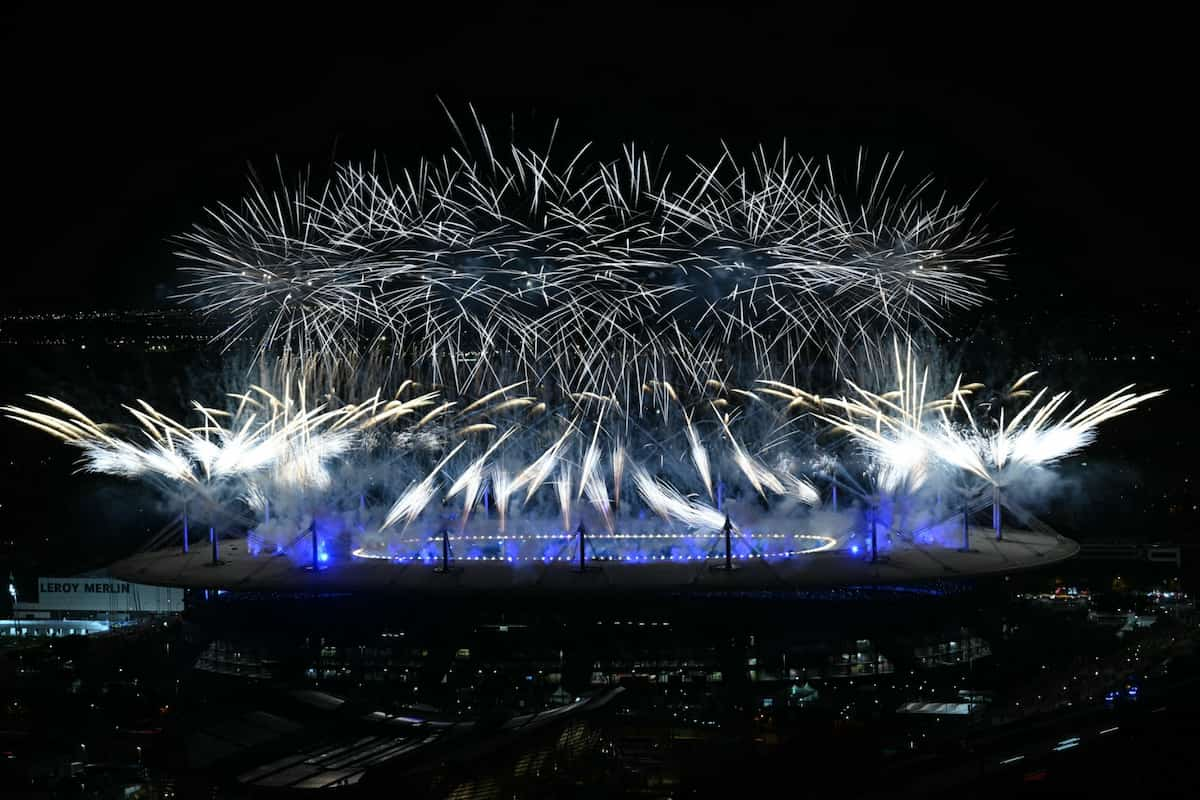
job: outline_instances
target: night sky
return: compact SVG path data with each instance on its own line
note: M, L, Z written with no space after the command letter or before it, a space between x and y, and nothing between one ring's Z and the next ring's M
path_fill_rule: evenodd
M1192 96L1187 26L1169 20L1061 14L1045 5L1032 13L893 10L837 4L815 9L801 3L765 10L625 9L598 3L571 12L503 3L476 12L463 4L432 4L403 14L304 12L291 5L255 17L204 3L170 15L63 9L43 3L5 13L2 58L5 89L7 277L2 306L11 309L147 306L167 296L175 267L167 237L187 228L207 206L239 198L250 166L269 176L278 156L286 172L377 153L398 167L445 152L455 138L437 98L461 115L470 101L492 128L516 127L538 143L561 118L560 140L571 146L593 140L603 154L634 138L651 149L712 156L723 139L737 152L786 139L796 152L852 158L860 144L877 153L902 150L911 176L932 172L959 199L978 187L993 228L1014 230L1011 292L1119 308L1133 301L1194 300L1196 251L1189 245L1197 162L1187 118Z

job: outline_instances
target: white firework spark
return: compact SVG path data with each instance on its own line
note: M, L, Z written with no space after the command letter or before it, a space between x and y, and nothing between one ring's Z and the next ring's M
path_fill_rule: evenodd
M420 481L412 484L393 504L380 527L380 532L402 520L406 525L414 521L429 505L435 499L441 471L450 460L465 446L466 442L460 442Z
M424 382L405 381L391 399L380 390L366 391L363 402L347 402L300 381L293 390L271 391L258 384L229 396L230 411L192 404L201 424L189 426L140 401L127 407L135 425L126 430L93 421L75 407L49 397L33 396L37 408L3 407L6 416L52 435L83 453L82 468L149 482L185 501L197 496L216 506L238 504L254 516L269 509L294 532L297 517L312 519L319 513L353 513L356 527L375 536L422 521L449 528L443 506L455 499L460 536L469 525L486 531L493 523L473 513L487 487L503 534L513 515L562 533L597 520L614 536L626 524L637 529L645 509L683 529L716 532L724 525L726 508L746 526L820 502L819 494L798 465L817 465L810 475L845 469L796 433L801 416L848 433L861 449L841 454L850 466L862 457L873 478L873 492L916 497L936 469L949 469L998 487L1021 480L1029 468L1052 464L1089 444L1100 425L1163 393L1135 393L1130 385L1091 403L1068 406L1068 393L1031 392L1028 373L1003 391L1006 399L1024 406L995 430L978 426L966 399L982 387L958 381L942 396L911 351L894 346L895 388L877 394L849 381L850 396L828 399L776 380L760 380L753 390L740 389L723 377L678 384L648 380L642 406L623 407L606 394L586 388L567 393L555 404L528 394L520 381L447 399ZM364 499L382 492L395 501L372 512ZM636 493L622 508L620 490L629 476ZM782 418L765 398L784 401ZM744 496L761 498L762 503L740 503ZM774 512L771 497L786 499ZM538 493L550 481L554 491Z
M794 364L805 349L847 356L853 344L883 330L938 329L949 312L983 303L986 279L999 273L999 237L989 236L967 205L952 205L926 180L905 188L896 177L899 158L884 158L874 166L861 154L850 180L842 182L832 166L794 156L784 146L774 158L760 150L743 166L728 152L713 165L689 161L681 181L631 146L614 161L594 161L587 147L562 159L517 145L499 149L478 123L479 156L463 149L390 178L372 165L344 165L318 190L305 181L271 194L256 184L239 207L221 206L179 241L187 281L180 297L228 323L219 338L226 343L253 334L262 353L275 347L341 364L364 343L412 353L461 385L498 374L497 358L511 358L529 376L555 373L568 385L591 384L600 397L671 371L690 378L733 346L757 363Z
M715 501L711 471L707 452L692 422L690 417L685 417L685 430L689 444L689 451L693 464L710 499Z
M679 522L692 529L713 532L721 530L726 517L717 509L686 497L673 487L654 478L641 466L634 465L631 470L633 482L641 497L647 506L667 522Z
M881 491L891 493L919 489L928 479L932 468L939 463L936 448L930 433L931 427L941 419L940 415L960 401L964 390L957 383L948 396L928 401L928 369L919 367L914 357L910 340L902 357L899 342L893 341L895 389L879 394L869 391L847 379L847 384L857 397L828 398L818 399L795 388L796 397L811 398L822 407L837 409L841 415L835 416L823 411L816 416L851 436L866 449L874 465L872 472L876 487Z
M990 434L981 431L966 399L983 384L964 384L960 377L946 396L928 400L928 369L917 366L910 343L902 360L898 344L894 344L897 388L878 395L847 381L857 398L822 399L798 389L773 382L772 393L789 400L789 408L807 405L838 410L837 416L821 410L815 416L851 436L865 448L874 463L873 475L878 489L887 493L920 489L936 466L944 466L997 486L1019 468L1050 465L1081 450L1094 441L1098 425L1132 411L1141 403L1164 394L1164 390L1135 394L1130 384L1089 405L1081 402L1058 419L1054 419L1071 393L1057 393L1044 402L1045 388L1035 394L1023 387L1036 373L1026 373L1005 390L1005 398L1016 400L1028 399L1023 408L1006 423L1002 410L999 425ZM967 423L958 423L952 416L960 410Z
M492 473L491 478L492 495L499 519L499 532L505 532L506 526L509 502L513 492L516 487L509 472L502 468L495 468Z
M1143 402L1164 395L1165 389L1136 395L1133 385L1127 385L1089 405L1081 401L1059 419L1054 418L1070 396L1069 392L1059 392L1043 403L1047 389L1039 390L1012 419L1006 422L1002 411L998 427L990 434L982 433L968 408L962 404L969 425L957 427L945 422L937 441L945 450L944 457L993 483L1001 482L1000 475L1020 468L1050 465L1083 449L1093 442L1099 425L1132 411ZM1014 390L1030 378L1031 374L1014 383Z

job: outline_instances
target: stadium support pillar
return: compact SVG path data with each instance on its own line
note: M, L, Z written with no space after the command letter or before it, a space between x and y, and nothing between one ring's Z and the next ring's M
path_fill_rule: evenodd
M577 528L579 552L579 560L578 571L582 572L586 571L585 549L586 537L586 530L582 520Z
M218 542L214 527L210 527L210 540L212 551L212 564L215 565L221 564L218 557Z
M183 530L182 537L182 550L185 555L189 552L189 524L187 503L185 503L183 508L182 521Z
M270 514L270 501L267 497L264 502L264 523L269 524L271 519Z
M726 570L732 570L732 531L733 527L730 519L727 514L723 526L723 530L725 541L725 566Z
M877 512L876 508L872 507L869 513L869 522L871 546L871 553L870 562L876 562L878 557L877 546Z
M962 510L962 551L966 552L970 549L969 534L969 515L967 505L964 503Z
M311 541L311 567L314 572L318 571L320 567L319 560L319 543L317 526L315 517L310 525Z
M993 528L995 532L995 537L997 541L1002 540L1001 492L999 485L993 487L993 501L992 508Z
M839 508L838 491L838 487L836 480L832 483L831 494L832 511L838 512Z
M449 531L447 527L443 527L441 532L442 536L442 558L440 566L435 569L435 572L442 573L447 573L450 571L449 560Z
M734 526L728 514L726 513L724 523L721 529L724 539L724 558L722 562L710 566L710 570L717 571L723 570L729 572L738 569L733 565L732 542L732 535L734 530Z

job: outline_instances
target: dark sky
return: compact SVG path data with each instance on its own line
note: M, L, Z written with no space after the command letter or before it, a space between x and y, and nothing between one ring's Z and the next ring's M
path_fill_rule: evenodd
M980 185L994 227L1015 229L1014 285L1048 294L1062 288L1105 303L1159 295L1188 296L1196 288L1192 188L1198 175L1192 126L1194 48L1184 19L1061 13L1042 3L1035 11L916 11L911 3L888 10L835 2L817 10L798 2L774 9L698 10L675 4L651 10L589 2L573 12L500 2L480 12L463 3L437 3L392 14L340 11L345 4L289 5L250 18L244 10L197 3L170 13L79 11L41 2L3 13L2 71L4 86L6 277L1 306L12 308L146 305L165 294L175 271L166 236L185 229L207 205L238 199L249 165L269 174L278 155L287 169L379 152L396 166L441 153L455 141L437 97L459 112L471 101L496 128L515 113L519 127L540 138L558 116L568 142L595 141L605 153L631 138L656 149L711 155L723 138L736 150L785 138L796 151L851 157L860 144L876 152L904 151L909 170L934 173L959 198Z

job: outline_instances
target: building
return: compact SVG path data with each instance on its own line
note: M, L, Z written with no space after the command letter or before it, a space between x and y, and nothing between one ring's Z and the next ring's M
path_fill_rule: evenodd
M9 637L91 635L181 612L184 605L184 590L138 584L114 578L104 572L94 572L66 578L42 577L38 579L37 599L19 598L13 604L12 620L0 620L0 635Z

